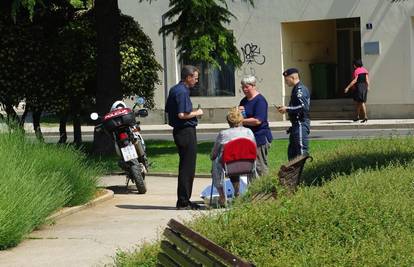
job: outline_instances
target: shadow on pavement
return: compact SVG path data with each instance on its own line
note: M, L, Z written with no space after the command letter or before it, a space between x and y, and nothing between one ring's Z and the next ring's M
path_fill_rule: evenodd
M128 209L147 210L177 210L175 206L166 206L148 205L116 205L117 208ZM200 208L196 210L205 210L208 208L205 206L201 206L200 204Z
M176 210L176 208L172 206L165 206L147 205L116 205L117 208L128 209L148 210Z
M105 187L108 189L113 191L115 195L116 194L138 194L136 188L132 189L132 186L130 185L129 184L128 188L124 185L118 185L116 186L111 186ZM134 184L133 186L135 187Z
M324 122L328 125L333 124L346 124L357 123L352 121L353 120L346 121L346 120L344 121L338 121Z

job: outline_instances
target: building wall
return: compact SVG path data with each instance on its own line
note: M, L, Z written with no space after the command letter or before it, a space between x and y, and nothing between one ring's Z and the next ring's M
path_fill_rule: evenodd
M293 0L287 1L259 0L255 1L255 8L250 7L238 0L228 2L230 9L238 19L233 21L229 26L234 32L242 58L244 58L243 48L250 52L250 56L256 52L253 62L245 62L241 68L236 71L236 97L192 97L194 105L200 104L205 109L212 109L205 118L206 121L222 121L225 108L238 104L243 95L238 87L242 75L253 74L258 77L258 88L271 105L285 102L284 95L289 95L290 89L285 87L281 73L284 68L296 65L302 69L305 83L310 83L307 62L299 61L300 57L284 57L285 53L297 49L292 47L292 39L305 43L307 39L317 43L323 38L323 31L317 32L310 30L307 21L319 21L322 29L330 30L334 25L331 20L342 18L359 17L361 24L362 59L366 67L370 71L371 87L368 97L368 109L371 104L370 117L409 117L414 105L414 33L414 1L401 1L392 4L390 0ZM168 1L164 0L155 1L151 3L126 0L119 0L120 9L125 13L133 16L142 25L144 30L153 40L158 61L163 65L163 50L162 39L158 32L162 22L161 16L168 10ZM154 96L158 110L163 108L165 101L165 85L168 89L177 82L177 63L175 57L174 41L169 36L166 40L166 59L167 83L159 86ZM381 50L379 55L365 55L363 47L365 42L379 41ZM299 54L303 56L309 51L316 51L320 48L299 46ZM278 120L282 118L271 109L268 117L272 120ZM387 109L387 104L391 108L398 106L399 113ZM326 42L335 42L335 37L327 36ZM372 30L366 29L366 23L372 23ZM334 57L335 51L331 52L328 58ZM159 75L163 80L163 72ZM302 22L297 24L287 22ZM215 112L220 115L215 118ZM161 114L156 118L163 118Z

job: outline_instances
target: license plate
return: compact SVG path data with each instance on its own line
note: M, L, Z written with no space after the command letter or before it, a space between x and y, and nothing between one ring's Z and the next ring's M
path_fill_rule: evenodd
M130 161L130 160L138 158L138 156L134 145L132 144L129 145L121 148L121 151L124 161Z

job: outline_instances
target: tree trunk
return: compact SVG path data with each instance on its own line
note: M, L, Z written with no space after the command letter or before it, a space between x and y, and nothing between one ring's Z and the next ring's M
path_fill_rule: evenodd
M27 106L26 106L19 122L20 127L23 129L24 129L24 125L28 112L29 111Z
M74 114L73 117L73 129L74 139L74 143L76 146L80 146L82 143L81 123L80 115L81 114Z
M61 114L59 124L59 131L60 137L58 143L62 144L66 143L67 139L67 135L66 126L68 117L67 113L63 113L65 114Z
M122 98L120 90L120 59L119 46L120 32L119 34L120 17L117 0L95 0L95 6L97 38L97 81L96 104L98 114L101 116L108 112L113 102ZM112 142L111 138L102 132L94 132L93 150L95 154L103 155L112 153L114 146L110 145Z
M33 126L35 133L36 136L38 140L43 141L44 141L43 135L41 131L40 123L40 119L42 111L37 110L33 110L32 112L33 120Z
M12 104L6 103L5 104L5 109L7 116L7 120L9 121L13 121L18 122L18 116L15 110L14 109Z

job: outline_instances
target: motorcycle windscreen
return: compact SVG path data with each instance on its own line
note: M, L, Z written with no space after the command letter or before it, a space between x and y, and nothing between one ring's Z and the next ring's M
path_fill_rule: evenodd
M128 144L130 145L121 148L121 153L123 157L124 161L130 161L130 160L138 158L138 156L134 145L132 144Z

